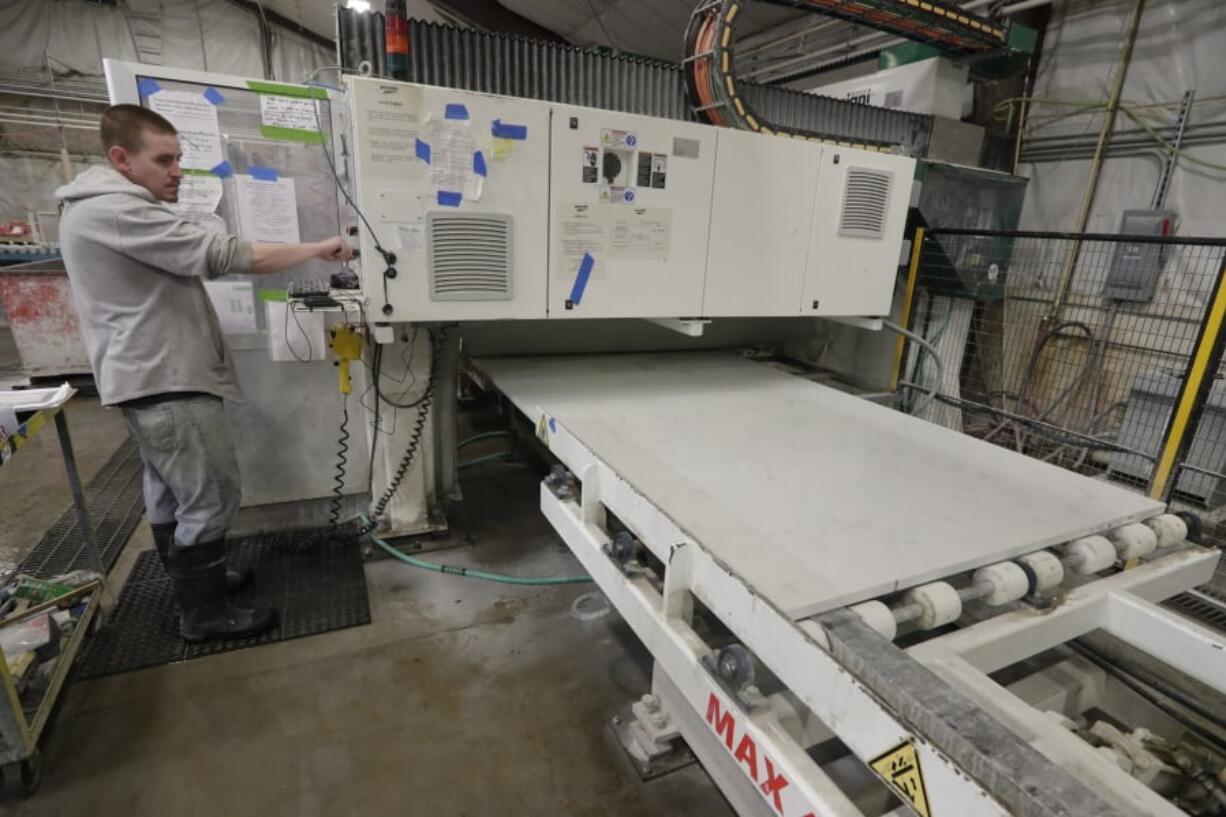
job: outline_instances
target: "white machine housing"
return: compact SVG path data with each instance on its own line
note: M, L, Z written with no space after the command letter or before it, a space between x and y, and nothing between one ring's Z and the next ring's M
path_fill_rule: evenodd
M362 230L361 276L364 295L374 318L393 322L529 319L821 316L882 316L889 312L914 173L914 160L901 156L631 114L367 78L350 78L356 199L382 246L396 254L392 278L368 230Z

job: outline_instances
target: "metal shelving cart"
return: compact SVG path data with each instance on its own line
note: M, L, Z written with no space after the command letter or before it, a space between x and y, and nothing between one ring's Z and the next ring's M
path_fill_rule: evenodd
M0 696L0 763L7 788L29 796L37 787L41 777L40 741L74 662L96 619L104 588L103 579L97 578L0 620L0 639L6 630L60 610L69 610L68 621L71 625L67 632L58 635L58 652L43 659L40 664L46 669L40 683L27 686L20 683L11 670L8 659L0 660L0 683L4 694ZM55 425L79 527L97 575L101 577L103 573L85 496L76 464L64 407L76 392L66 385L62 388L21 392L21 401L39 405L11 434L0 439L0 468L11 468L15 458L30 439L50 422ZM49 618L47 627L59 629L57 623Z

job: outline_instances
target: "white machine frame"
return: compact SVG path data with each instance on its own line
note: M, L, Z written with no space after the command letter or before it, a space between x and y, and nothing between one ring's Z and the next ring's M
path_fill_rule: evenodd
M1220 554L1194 545L1070 591L1059 608L1047 614L1023 608L917 645L908 655L871 632L887 661L902 661L937 683L925 691L871 671L878 658L861 656L867 671L850 670L842 629L854 617L843 611L795 622L737 577L589 450L557 420L540 411L535 418L544 443L579 481L578 496L561 497L545 484L540 493L542 511L656 660L655 690L681 734L741 815L860 817L862 812L780 723L774 707L748 707L726 688L710 668L711 649L689 626L695 598L726 626L808 709L866 765L910 743L919 762L925 807L916 813L942 815L1046 814L1055 798L1073 796L1085 801L1068 813L1180 815L1180 810L1117 767L1075 735L1049 721L985 674L1100 628L1218 689L1226 688L1226 643L1215 634L1152 603L1208 581ZM1042 768L1047 800L1026 789L1025 769L1007 767L958 738L949 714L903 717L908 703L922 706L936 689L960 699L964 712L985 713ZM607 555L606 513L615 514L666 567L662 590L645 575L629 575ZM894 784L893 789L906 802L907 793Z
M544 409L527 412L540 437L575 480L541 485L540 509L655 659L649 738L681 734L741 815L796 817L863 817L864 813L834 775L806 753L816 743L836 735L872 776L904 803L891 814L952 815L1178 815L1184 813L1078 737L990 678L988 674L1095 631L1107 633L1226 694L1226 644L1220 636L1154 604L1209 580L1220 554L1194 545L1166 549L1132 569L1070 585L1059 604L1047 612L1021 606L949 634L933 637L905 651L871 630L861 618L843 607L797 621L732 570ZM810 275L801 260L828 244L835 221L833 197L801 221L817 225L801 245L773 247L772 266L792 265L766 300L786 302L788 315L871 315L888 292L862 294L855 279L833 281L858 253L853 248ZM635 314L624 298L610 314L649 318L690 334L700 334L706 319L741 314L782 314L768 303L746 303L736 271L754 259L748 254L717 258L700 315ZM716 652L691 626L696 601L724 625L787 690L769 697L726 683L715 667ZM138 74L243 88L242 78L108 62L107 73L113 99L130 98ZM627 526L664 568L662 583L649 570L632 570L610 557L610 513ZM713 142L778 147L783 157L837 155L786 141L756 143L741 133L713 131ZM422 319L449 320L509 317L449 303ZM551 280L541 280L531 309L517 317L549 315ZM334 132L346 132L347 106L332 105ZM881 762L900 757L906 775L884 774ZM766 188L787 174L786 162L761 177ZM419 463L414 478L423 485L431 479ZM444 395L455 391L449 380L439 387ZM433 441L426 440L424 453L433 456ZM379 267L367 246L366 262ZM369 298L373 287L354 297Z

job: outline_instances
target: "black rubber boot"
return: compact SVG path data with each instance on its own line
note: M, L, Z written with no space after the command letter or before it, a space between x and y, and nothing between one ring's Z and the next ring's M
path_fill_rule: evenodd
M174 540L168 548L168 565L181 611L180 632L185 641L194 643L210 639L243 637L259 634L272 628L276 622L275 612L267 609L253 609L237 607L231 604L226 595L225 549L223 540L219 539L184 547Z
M174 539L174 535L177 528L177 522L150 524L156 549L164 566L169 571L167 557L170 544ZM226 588L228 592L234 592L249 584L253 577L252 570L239 570L226 567Z

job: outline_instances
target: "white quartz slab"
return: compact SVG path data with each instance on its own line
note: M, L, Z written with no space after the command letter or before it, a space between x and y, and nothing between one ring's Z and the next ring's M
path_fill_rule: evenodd
M477 363L501 391L531 417L541 408L698 541L771 601L798 618L1019 555L1160 513L1163 506L1138 494L1067 471L754 362L721 352L485 359Z

